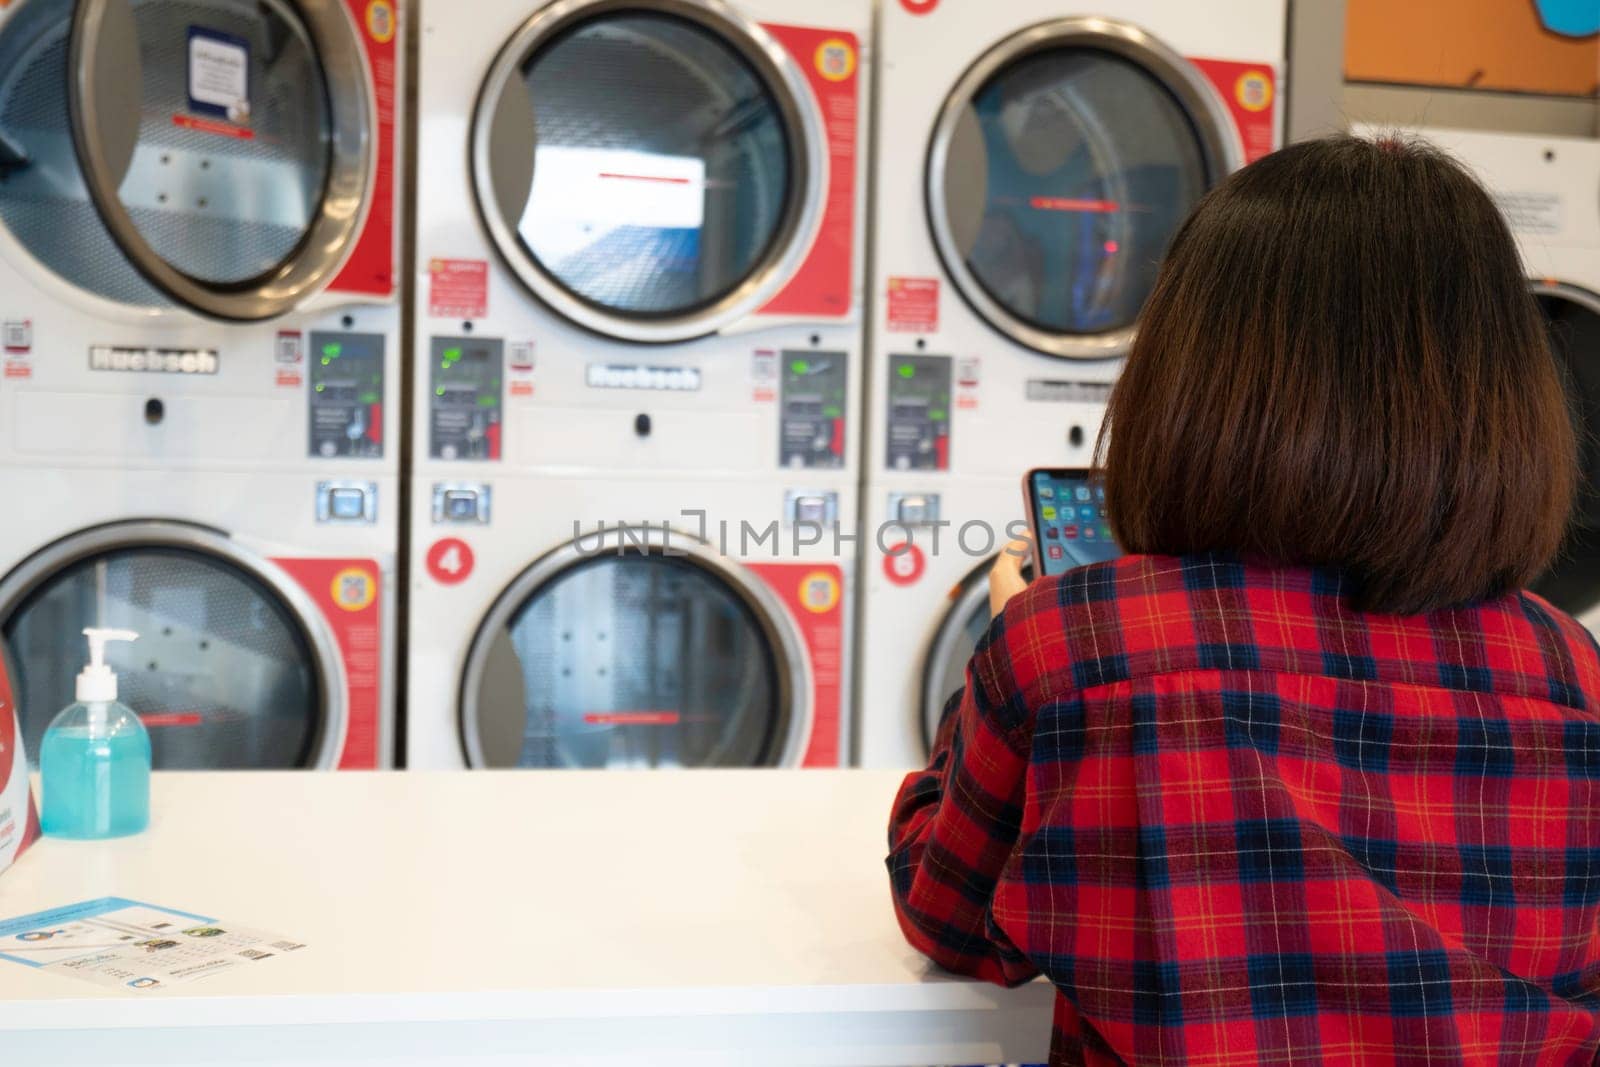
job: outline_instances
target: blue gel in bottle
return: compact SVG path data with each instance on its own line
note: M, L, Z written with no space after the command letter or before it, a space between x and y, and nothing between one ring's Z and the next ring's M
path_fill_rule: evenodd
M77 702L64 709L48 727L41 744L41 829L47 834L74 839L106 839L144 831L149 821L152 750L148 732L134 711L116 700L116 677L104 663L104 643L109 640L134 640L137 636L127 631L85 629L90 641L91 663L77 678Z

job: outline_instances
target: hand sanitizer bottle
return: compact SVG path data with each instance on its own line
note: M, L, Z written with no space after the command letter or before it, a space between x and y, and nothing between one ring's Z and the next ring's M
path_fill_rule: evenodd
M40 762L42 798L41 825L46 834L79 839L103 839L138 833L148 826L152 753L149 735L134 711L117 701L117 678L105 662L105 644L110 641L135 641L139 636L131 631L86 628L91 660L76 680L76 702L60 712L47 729L41 745Z

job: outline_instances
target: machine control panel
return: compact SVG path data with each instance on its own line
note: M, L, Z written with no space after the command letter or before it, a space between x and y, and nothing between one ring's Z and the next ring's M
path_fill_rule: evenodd
M371 525L377 522L377 504L378 488L374 482L325 481L318 483L316 491L316 515L318 524L345 525Z
M841 468L845 465L848 353L840 351L790 350L780 353L780 464L792 468Z
M309 454L315 458L381 458L383 453L384 417L385 336L378 334L328 331L309 334Z
M785 516L789 525L808 524L825 527L836 521L838 514L838 493L831 491L791 490L785 493Z
M429 454L434 459L448 461L497 461L501 458L504 345L503 339L466 337L432 337L430 344L431 356Z
M893 521L905 527L930 525L939 521L941 502L939 494L915 493L889 493L888 513Z
M890 470L949 470L952 361L949 356L893 355L888 359L887 406L887 464Z
M489 485L478 483L440 483L433 486L432 516L434 524L468 524L487 525L491 517L492 491Z

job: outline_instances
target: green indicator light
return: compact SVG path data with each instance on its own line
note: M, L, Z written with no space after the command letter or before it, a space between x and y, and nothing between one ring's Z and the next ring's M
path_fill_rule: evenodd
M837 418L841 417L841 409L836 406L826 406L823 410L823 416L829 418Z
M943 409L930 409L928 413L928 418L932 421L944 421L947 414Z
M480 407L488 408L497 406L498 398L485 395L487 396L480 396L477 400L477 405Z
M321 365L325 367L330 365L332 361L330 357L325 356L320 359Z
M446 392L445 388L441 386L436 388L435 395L440 397L444 396Z
M447 348L443 353L443 358L450 363L456 362L462 358L462 349L458 347Z
M901 365L898 369L898 374L905 379L910 379L914 377L915 373L915 368L911 365Z
M450 370L453 364L447 360L442 362L441 363L441 369L446 371Z
M326 386L323 384L319 384L315 386L315 392L320 393L324 392Z
M371 405L379 402L379 396L375 393L364 393L359 398L359 403Z
M342 346L338 343L329 343L322 347L323 356L333 359L339 358L342 352Z
M791 363L791 372L796 375L804 375L808 373L809 369L809 363L803 360L796 360Z

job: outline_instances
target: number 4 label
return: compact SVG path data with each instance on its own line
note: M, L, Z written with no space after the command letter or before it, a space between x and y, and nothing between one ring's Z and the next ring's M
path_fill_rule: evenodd
M428 551L426 561L428 572L434 580L444 585L453 585L465 581L473 571L475 560L472 550L467 543L457 538L446 538L435 542Z

